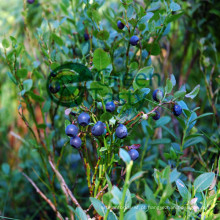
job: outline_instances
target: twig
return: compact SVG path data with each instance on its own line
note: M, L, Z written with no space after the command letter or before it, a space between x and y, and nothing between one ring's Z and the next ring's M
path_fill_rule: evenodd
M104 188L97 194L95 198L97 198L107 189L108 185L107 183ZM91 209L93 205L91 204L87 210L85 211L86 213Z
M30 182L35 189L38 194L47 202L54 211L55 212L57 217L61 220L63 220L64 219L60 213L61 212L58 212L55 206L51 201L51 200L47 198L37 186L33 181L33 180L28 177L25 173L21 172L24 177Z
M49 162L58 179L60 183L61 187L63 191L67 197L69 196L74 204L79 207L81 208L80 204L78 202L68 187L64 179L60 173L55 167L49 155Z

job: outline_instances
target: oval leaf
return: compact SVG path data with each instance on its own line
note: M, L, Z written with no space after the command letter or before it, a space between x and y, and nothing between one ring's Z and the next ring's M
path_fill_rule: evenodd
M211 172L207 173L202 174L195 179L194 184L194 188L196 192L201 192L207 189L212 183L215 177L215 174Z

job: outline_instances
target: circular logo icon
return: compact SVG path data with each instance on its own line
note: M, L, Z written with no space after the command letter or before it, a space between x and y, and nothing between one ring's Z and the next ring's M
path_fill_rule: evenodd
M86 89L86 84L87 82L92 80L92 74L90 70L85 66L83 64L77 63L68 63L58 67L50 73L49 77L47 81L47 90L49 95L52 100L53 101L60 105L67 107L72 107L80 105L82 103L83 99Z

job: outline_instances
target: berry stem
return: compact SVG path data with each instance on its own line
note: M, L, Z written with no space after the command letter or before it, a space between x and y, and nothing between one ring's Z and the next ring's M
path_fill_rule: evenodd
M127 190L129 186L129 181L131 173L131 170L133 165L133 161L131 160L129 164L126 165L126 170L127 170L125 179L125 183L124 184L122 197L120 205L120 216L119 220L123 220L124 218L124 208L125 208L124 206L126 194Z

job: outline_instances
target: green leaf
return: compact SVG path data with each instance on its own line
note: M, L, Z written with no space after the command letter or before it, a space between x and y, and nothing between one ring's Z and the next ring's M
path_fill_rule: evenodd
M177 180L181 174L182 173L178 172L176 168L170 173L170 182L172 183L176 181L177 181Z
M83 208L77 207L75 211L75 213L78 219L81 220L87 220L88 219L86 213L81 209Z
M129 182L130 184L134 181L140 178L144 175L145 172L144 171L140 171L138 172L131 177Z
M48 112L51 106L51 100L49 99L44 103L43 110L42 108L43 112Z
M126 194L124 206L125 206L125 210L130 208L132 204L131 194L129 190L130 189L127 189Z
M28 80L23 81L23 87L25 91L29 91L32 87L33 86L33 82L32 79L28 79Z
M144 68L139 70L135 77L133 81L133 86L134 90L135 90L148 87L149 86L152 79L153 74L154 70L154 68L150 66Z
M101 40L108 40L109 36L109 32L106 30L101 30L103 31L99 31L97 35L97 38Z
M10 168L9 164L5 163L3 163L2 166L2 171L7 175L8 175L10 171Z
M154 196L152 191L146 183L145 185L145 198L146 196L147 200L151 200L151 199L155 200Z
M12 74L11 72L6 72L8 76L15 85L17 85L18 84L16 79Z
M131 158L127 151L121 148L120 147L119 154L120 158L127 164L130 163L131 159Z
M112 184L110 179L108 175L107 174L106 172L105 174L108 185L109 190L113 189L112 188Z
M166 82L165 91L167 94L171 93L173 86L173 85L170 79L167 79Z
M140 204L138 205L133 207L125 214L124 219L125 220L136 220L136 213L141 210L141 211L145 211L147 209L147 205L145 204Z
M178 190L180 194L184 200L189 200L187 199L191 197L191 195L184 183L179 179L177 179L176 183Z
M149 95L150 89L148 88L141 88L143 89L139 89L135 91L134 96L135 100L134 98L134 104L135 104L143 100L147 95L148 93Z
M195 179L194 184L194 188L195 192L201 192L207 189L212 183L214 181L215 175L213 172L208 172L210 173L206 173L202 174Z
M146 213L142 210L140 210L136 212L136 220L147 220L148 219Z
M170 80L172 83L173 88L176 84L176 80L174 75L172 73L170 76Z
M104 121L108 121L112 118L112 114L108 112L106 112L102 114L100 118L101 121L106 122Z
M104 217L107 211L107 208L106 207L102 202L95 198L90 197L90 201L91 201L94 208L100 216Z
M12 43L12 47L14 48L16 46L17 42L16 38L12 36L10 36L10 39Z
M173 194L174 190L172 187L171 183L169 181L166 185L166 186L163 192L162 196L160 200L160 204L162 204Z
M112 202L117 205L120 204L122 197L122 193L117 186L113 186L112 191L111 189L111 193L113 196Z
M194 122L195 121L196 121L201 118L211 115L213 115L213 113L205 113L201 115L191 121L190 120L190 124Z
M88 42L86 43L82 46L82 54L85 55L89 52L89 43Z
M191 92L185 95L185 97L193 99L196 97L199 92L200 88L200 85L197 85Z
M165 21L165 24L167 24L171 22L173 22L179 19L184 13L185 12L182 12L177 14L171 15L168 17L167 18Z
M117 216L116 215L113 211L110 211L109 215L108 216L107 220L118 220Z
M100 48L99 48L95 50L93 60L94 65L96 69L101 70L105 69L109 65L111 61L110 60L109 54L102 49Z
M103 152L107 150L107 148L105 147L100 147L102 148L98 151Z
M21 70L20 68L17 72L17 76L20 78L26 78L28 74L28 70L23 68Z
M5 48L9 48L10 47L10 43L7 39L3 39L2 42L2 46Z
M174 93L174 100L183 99L185 95L186 92L184 91L178 91Z
M29 91L28 94L32 99L38 102L44 102L44 98L38 95L31 91Z
M99 23L101 19L101 17L99 13L96 9L91 8L87 11L87 15L97 23Z
M54 33L52 33L51 36L52 38L55 42L56 43L60 46L63 46L64 42L63 41L59 36Z
M156 56L160 54L161 50L160 49L160 45L158 43L154 42L154 43L144 45L145 49L150 53L150 55Z
M186 141L183 147L183 149L184 149L193 145L203 142L205 140L201 137L194 137L196 138L192 138Z
M65 120L65 128L69 125L72 123L68 120Z
M171 117L167 116L163 116L165 117L162 117L158 120L156 122L156 126L154 127L159 127L163 126L167 124L171 121Z
M170 9L173 11L177 11L181 9L180 5L174 2L173 1L170 5Z
M111 204L111 199L113 198L113 194L112 196L111 192L108 192L104 194L102 200L103 198L103 202L106 206L110 206Z
M88 90L94 100L98 100L100 101L105 98L108 99L112 100L112 91L110 87L103 84L99 82L93 81L92 83L88 84L87 83Z

